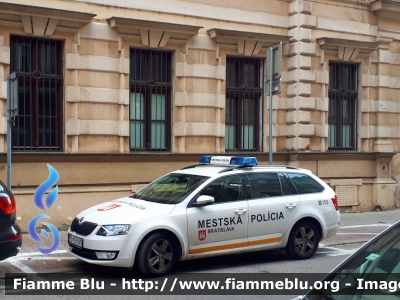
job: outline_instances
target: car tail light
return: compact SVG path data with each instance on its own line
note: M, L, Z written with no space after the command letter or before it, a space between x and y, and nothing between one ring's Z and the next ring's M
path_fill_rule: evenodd
M21 237L21 234L18 234L8 239L10 242L15 241L21 239L22 235Z
M9 215L15 213L16 211L16 205L14 197L9 198L7 197L2 196L1 198L0 196L0 209L3 211L5 215Z
M338 200L336 195L330 199L332 200L332 201L336 210L337 212L339 208L338 205Z

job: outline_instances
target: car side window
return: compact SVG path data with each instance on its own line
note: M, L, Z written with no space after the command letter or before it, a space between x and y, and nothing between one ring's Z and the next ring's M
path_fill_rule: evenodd
M251 193L252 194L251 198L254 199L271 197L282 196L282 191L280 181L277 173L252 173L247 175L250 181Z
M278 174L282 188L282 191L283 195L290 195L297 194L297 193L294 188L295 187L291 187L291 186L288 181L288 180L284 174L280 173Z
M287 173L288 176L291 180L297 189L299 193L300 194L315 193L320 192L324 190L324 187L322 186L317 182L309 176L305 174L293 173Z
M233 201L242 200L242 175L234 175L232 176L228 176L216 179L212 182L200 192L200 195L206 195L214 197L215 203L221 203Z

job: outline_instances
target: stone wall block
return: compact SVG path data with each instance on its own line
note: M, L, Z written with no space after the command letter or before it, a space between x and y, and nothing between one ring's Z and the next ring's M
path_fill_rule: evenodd
M65 130L66 128L66 135L75 135L75 136L80 134L80 120L78 119L71 118L67 118L66 123Z
M317 27L317 17L315 16L303 14L297 14L289 18L289 29L291 29L297 27L308 28L313 29Z
M306 125L304 124L298 124L298 136L301 137L314 137L315 135L315 125L313 124Z
M7 99L7 81L0 81L0 99Z
M175 91L174 105L180 107L186 106L187 104L187 98L188 96L186 91L177 91L176 93Z
M192 49L205 50L216 50L217 48L217 44L207 35L195 35L189 40L188 47Z
M309 70L311 69L311 57L307 56L297 55L288 58L288 70L300 69Z
M187 63L185 62L176 62L175 69L175 73L176 77L185 77L187 73Z
M180 121L176 121L178 122L174 122L173 127L173 131L175 136L177 137L182 136L186 136L186 122Z
M4 46L0 46L0 63L9 65L10 63L10 47Z
M286 119L286 123L290 125L291 124L299 123L300 124L309 124L310 122L310 112L308 111L294 110L296 111L291 111L287 112Z
M299 70L298 73L298 80L303 83L315 83L316 81L317 76L317 72L312 70Z
M77 53L66 53L66 64L65 62L66 69L79 69L79 54Z
M374 134L375 128L375 126L366 125L362 125L360 126L360 130L359 132L360 138L366 138L364 139L370 138L374 138L375 136L375 132Z
M127 120L119 120L118 123L119 121L118 127L119 125L119 135L125 137L129 137L129 123L131 123Z
M66 87L65 100L67 102L79 102L79 92L80 88L77 86L68 86Z
M303 0L299 0L297 1L292 1L289 5L289 15L293 15L298 13L305 14L311 14L312 5L310 1Z
M295 137L293 138L288 138L286 141L286 146L288 150L306 150L310 145L310 138L305 138Z
M328 136L329 125L327 124L317 124L315 128L315 130L316 136L321 137L327 138Z
M296 27L297 28L290 29L288 35L291 36L290 42L294 42L298 41L305 42L311 42L312 36L312 30L308 28Z
M7 134L7 116L0 116L0 134Z
M130 62L129 58L121 57L119 59L119 73L124 74L129 74L130 72Z
M320 111L325 111L326 113L329 109L329 98L327 97L317 97L316 100L316 109Z
M325 70L321 71L317 71L316 80L317 83L325 84L329 84L329 71Z
M299 109L302 110L311 111L316 109L316 98L312 97L298 97Z
M128 89L120 89L119 92L119 104L125 105L129 105L130 99L130 94Z
M384 63L391 64L392 56L390 51L384 50L379 50L378 53L378 59L379 63Z
M95 23L94 22L88 24L84 26L80 29L80 37L83 38L88 38L92 39L101 40L118 41L119 37L118 31L110 26L109 24Z

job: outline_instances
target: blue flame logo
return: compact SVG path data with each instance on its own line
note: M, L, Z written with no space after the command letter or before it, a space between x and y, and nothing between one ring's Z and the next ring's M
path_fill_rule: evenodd
M38 186L34 194L34 202L35 206L44 211L52 206L56 200L58 193L58 185L52 191L47 194L45 202L46 204L46 208L43 202L43 198L45 194L51 187L55 185L59 178L58 172L49 164L47 165L49 172L49 176L47 180ZM49 248L42 248L35 245L35 248L40 252L44 254L48 254L54 251L59 246L60 240L60 236L57 228L53 225L43 221L43 225L49 229L53 236L54 240L52 246ZM31 237L37 242L44 243L44 242L39 236L36 231L37 223L42 218L52 219L46 214L39 214L30 221L28 225L28 231ZM45 238L49 237L48 233L45 229L41 229L41 233Z

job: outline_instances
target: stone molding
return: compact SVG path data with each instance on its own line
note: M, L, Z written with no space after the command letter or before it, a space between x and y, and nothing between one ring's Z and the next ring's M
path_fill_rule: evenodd
M82 26L91 22L92 18L96 16L95 14L86 13L73 11L28 5L8 3L0 2L0 24L3 25L15 27L23 27L24 32L27 34L31 34L39 36L52 36L55 30L71 32L77 32Z
M351 40L326 37L323 37L316 40L321 49L336 52L339 60L349 61L353 61L359 56L368 56L375 50L380 46L380 42L372 42Z
M127 35L140 36L141 41L143 46L155 48L164 48L169 40L173 40L180 41L184 44L192 37L198 34L198 31L203 27L187 25L172 23L160 22L145 20L133 19L116 17L112 17L107 19L111 27L118 29L119 33L123 35Z
M253 32L239 31L217 28L213 28L207 31L211 39L215 40L217 44L224 45L232 45L237 46L237 50L238 54L246 55L247 56L258 55L262 47L266 47L273 44L280 42L284 43L288 43L291 37L290 36L282 35L269 34Z

